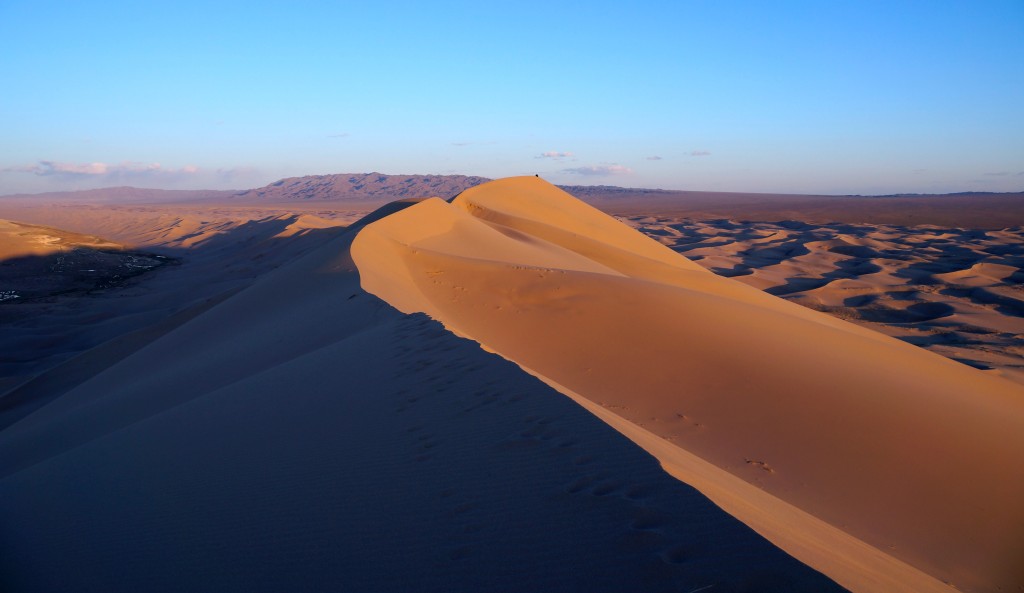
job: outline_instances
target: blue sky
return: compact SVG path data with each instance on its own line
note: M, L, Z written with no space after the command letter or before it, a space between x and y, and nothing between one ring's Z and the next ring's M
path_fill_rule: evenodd
M123 185L175 188L249 188L287 176L350 172L472 174L493 177L537 173L553 182L703 190L826 193L1024 191L1024 1L956 2L499 2L60 2L0 0L0 194Z

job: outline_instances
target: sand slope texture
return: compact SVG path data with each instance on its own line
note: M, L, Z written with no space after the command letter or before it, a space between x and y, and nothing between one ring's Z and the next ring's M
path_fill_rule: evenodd
M797 557L855 591L1018 590L1024 583L1024 390L1019 385L861 327L794 304L705 269L539 179L528 177L494 181L465 191L451 202L429 199L366 226L351 247L364 287L406 313L423 312L517 364L569 396L656 456L667 471L700 489L718 504Z

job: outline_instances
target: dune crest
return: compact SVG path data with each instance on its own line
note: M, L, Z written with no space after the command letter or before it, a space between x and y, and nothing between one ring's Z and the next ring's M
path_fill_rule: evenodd
M363 288L407 313L425 312L454 331L511 360L573 398L658 458L670 473L691 484L790 553L855 591L1011 590L1024 585L1020 565L1024 555L1024 489L1024 388L885 336L780 299L709 271L535 177L498 180L466 190L451 202L429 199L366 226L351 246Z

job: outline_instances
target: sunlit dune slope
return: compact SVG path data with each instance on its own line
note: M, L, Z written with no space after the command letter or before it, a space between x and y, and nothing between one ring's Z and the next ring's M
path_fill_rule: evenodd
M97 237L79 234L47 227L4 220L0 220L0 261L19 257L36 256L46 256L63 251L77 248L122 250L122 245L103 240Z
M422 311L523 367L579 401L656 456L668 471L692 484L785 549L853 590L949 590L947 583L966 591L1013 590L1024 585L1024 388L871 331L795 305L706 270L539 179L526 177L495 181L467 190L449 203L430 199L369 225L358 234L352 249L363 287L406 312Z

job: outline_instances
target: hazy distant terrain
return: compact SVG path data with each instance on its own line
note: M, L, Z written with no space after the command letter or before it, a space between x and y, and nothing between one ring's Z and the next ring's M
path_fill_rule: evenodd
M656 213L664 215L704 220L729 219L736 221L780 221L793 220L811 223L859 223L909 226L928 225L980 229L997 229L1024 225L1024 192L1008 193L972 193L883 196L843 196L683 191L657 192L640 192L600 189L596 190L580 190L579 197L607 212L629 216Z
M228 198L237 192L232 191L212 190L174 190L128 187L112 187L107 188L73 191L4 195L0 195L0 202L25 205L48 203L114 204L178 203L200 201L215 201Z
M1008 193L971 192L951 194L928 194L877 196L845 196L689 191L630 188L602 185L590 186L559 186L569 193L610 213L628 215L658 214L703 219L725 218L764 221L798 220L816 223L840 222L904 225L934 224L950 227L994 229L1024 225L1024 192ZM299 209L347 202L369 210L394 200L435 196L448 199L467 189L488 181L485 177L454 175L389 175L377 173L344 173L281 179L264 187L235 191L142 189L123 187L73 192L62 192L0 197L0 205L21 206L46 202L58 203L135 204L180 203L290 206Z

